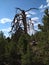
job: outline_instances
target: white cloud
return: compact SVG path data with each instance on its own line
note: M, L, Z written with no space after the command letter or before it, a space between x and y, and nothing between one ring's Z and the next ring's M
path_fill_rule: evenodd
M44 8L48 7L46 6L48 5L44 5Z
M48 6L46 5L41 4L39 8L40 10L41 8L41 10L46 8Z
M35 12L31 11L30 11L28 13L33 15L37 14Z
M40 9L44 8L43 7L43 4L41 4L39 8Z
M8 33L11 31L11 27L8 28L4 29L6 28L2 29L0 29L0 31L2 31L6 37L10 36L8 37L12 36Z
M46 0L47 3L49 3L49 0Z
M49 0L46 0L47 5L46 3L46 5L41 4L39 8L40 10L41 8L41 12L44 12L45 8L49 7Z
M39 8L41 9L45 8L49 6L49 0L46 0L47 5L46 3L46 5L41 4Z
M49 3L46 5L49 6Z
M12 20L8 18L2 18L1 20L0 18L0 23L4 24L5 23L13 21Z
M25 12L26 16L27 17L31 17L31 15L27 12Z
M9 32L11 29L11 27L8 28L4 29L6 28L2 29L0 29L0 31L7 32Z
M49 5L49 0L46 0L47 4L47 8Z
M31 15L35 15L36 13L32 11L27 12L25 13L26 15L26 17L31 17Z
M36 13L36 12L31 11L24 13L28 15L29 14L32 15L30 14L35 15Z
M30 19L34 21L36 21L40 19L38 17L34 17L32 18Z
M27 15L25 16L27 17L31 17L31 15L29 14Z
M39 8L40 10L41 8L40 12L44 12L44 11L47 6L48 5L45 5L41 4Z

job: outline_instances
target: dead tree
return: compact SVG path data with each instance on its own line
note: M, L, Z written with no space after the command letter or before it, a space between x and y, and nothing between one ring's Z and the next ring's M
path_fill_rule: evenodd
M14 34L20 27L24 32L26 35L27 33L27 29L31 28L30 27L30 25L31 23L33 27L33 23L31 22L31 18L27 17L26 16L26 12L27 12L33 9L38 10L37 8L31 8L27 10L26 11L19 8L16 8L17 12L18 10L20 11L16 14L12 23L12 29L11 29ZM33 21L34 21L34 20L33 19ZM27 23L27 21L28 21L28 22ZM29 23L29 21L30 21L30 22Z

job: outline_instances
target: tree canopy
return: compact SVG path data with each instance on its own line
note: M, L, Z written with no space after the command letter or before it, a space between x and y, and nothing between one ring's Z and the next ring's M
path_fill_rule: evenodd
M43 18L42 19L43 23L43 27L42 25L38 25L38 28L42 31L37 32L36 34L31 36L27 34L27 27L29 27L27 21L28 20L29 21L30 20L31 22L30 18L28 18L30 19L26 18L26 14L25 13L26 11L30 11L32 8L30 9L25 11L20 9L21 8L17 8L18 12L18 14L16 14L13 21L12 22L12 34L11 38L9 37L6 38L1 30L0 35L0 65L49 65L49 9L46 9L44 12ZM33 8L33 9L37 9L35 8ZM23 25L22 27L20 26Z

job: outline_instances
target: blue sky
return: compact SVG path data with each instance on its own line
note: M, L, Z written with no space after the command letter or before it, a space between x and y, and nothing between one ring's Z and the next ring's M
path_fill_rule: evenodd
M9 32L11 28L11 22L13 19L16 13L16 9L14 8L18 7L22 9L27 10L27 9L35 7L35 8L39 8L40 10L41 11L36 11L34 10L29 12L33 14L33 15L32 19L35 20L36 20L40 21L34 24L36 30L37 28L38 23L41 23L41 19L43 15L43 12L45 8L49 7L49 0L0 0L0 32L2 30L6 36L10 36L9 35L8 31ZM29 17L30 17L29 13L28 16Z

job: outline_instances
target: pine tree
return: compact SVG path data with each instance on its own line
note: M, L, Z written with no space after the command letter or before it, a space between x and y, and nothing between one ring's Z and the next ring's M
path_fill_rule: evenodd
M49 9L47 9L44 11L44 15L42 20L44 25L43 26L39 25L38 25L40 29L44 32L45 32L49 31Z

